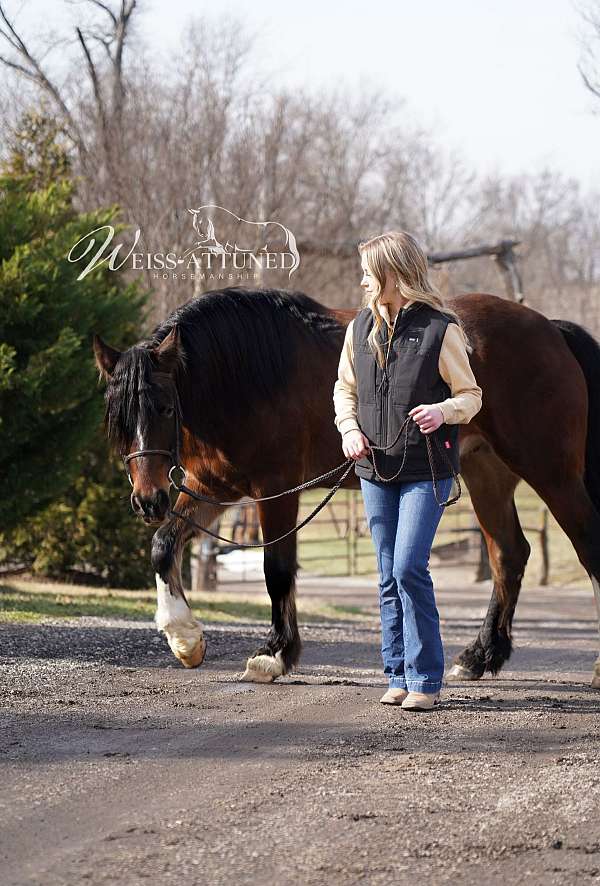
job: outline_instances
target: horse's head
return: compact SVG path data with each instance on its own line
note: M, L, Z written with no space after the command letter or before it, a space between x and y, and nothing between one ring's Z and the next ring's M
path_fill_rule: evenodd
M102 341L99 336L94 335L94 351L96 363L102 377L107 381L105 426L110 440L124 458L132 487L131 504L134 511L148 523L161 522L165 517L169 504L169 470L177 462L180 444L181 410L175 379L176 370L185 360L176 325L158 346L144 341L121 353Z
M193 210L195 209L187 209L193 217L193 221L192 225L195 231L200 239L206 239L207 234L202 228L203 217L201 214L201 209Z

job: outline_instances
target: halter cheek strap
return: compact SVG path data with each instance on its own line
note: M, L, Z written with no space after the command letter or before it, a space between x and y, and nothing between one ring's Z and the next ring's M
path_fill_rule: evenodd
M185 480L185 470L180 463L180 411L181 409L179 395L176 387L173 383L174 393L174 444L172 450L160 449L141 449L122 457L129 482L132 487L134 486L129 468L129 464L133 459L153 455L162 455L168 457L171 461L171 466L169 472L169 478L171 481L171 472L176 468L182 471Z

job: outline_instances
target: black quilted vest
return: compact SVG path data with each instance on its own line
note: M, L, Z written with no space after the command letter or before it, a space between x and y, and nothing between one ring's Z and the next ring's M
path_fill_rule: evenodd
M438 402L451 396L451 390L439 373L438 363L445 330L453 318L417 300L397 314L385 372L381 369L366 339L374 324L370 308L364 308L356 316L353 327L354 365L357 383L359 427L373 445L389 445L395 438L408 413L414 406ZM458 445L458 425L444 423L435 431L425 435L414 420L409 418L405 465L394 482L433 479L427 451L426 437L430 438L436 479L451 477L453 472L435 444L434 436L458 475L460 468ZM386 478L394 475L401 466L406 436L404 430L393 448L385 452L375 451L375 459L379 473ZM374 471L371 451L355 463L355 475L371 480L378 480ZM388 349L389 328L385 322L377 335L385 355Z

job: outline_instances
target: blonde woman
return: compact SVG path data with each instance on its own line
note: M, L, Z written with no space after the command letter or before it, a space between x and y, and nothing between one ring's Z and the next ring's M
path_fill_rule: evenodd
M470 345L456 313L444 304L442 296L429 279L427 257L410 233L390 231L358 244L362 268L363 306L347 329L334 390L335 423L342 437L343 455L356 461L355 471L360 480L365 512L377 556L384 673L390 685L380 702L399 705L408 710L430 710L439 699L444 669L443 649L429 561L432 543L452 484L452 471L459 473L458 424L469 422L482 406L482 390L477 384L468 359ZM450 462L435 459L435 489L428 454L426 436L434 434ZM386 452L372 452L370 446L390 447ZM397 436L408 416L407 427Z

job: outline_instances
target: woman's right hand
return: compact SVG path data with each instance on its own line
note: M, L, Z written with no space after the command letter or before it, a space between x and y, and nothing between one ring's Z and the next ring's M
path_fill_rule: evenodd
M357 460L361 458L367 454L370 448L368 440L360 430L352 430L343 435L342 440L342 447L345 457Z

